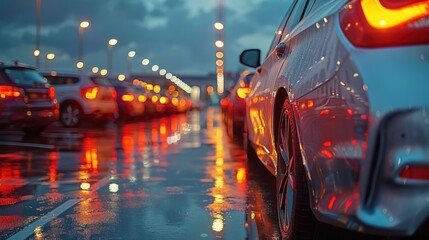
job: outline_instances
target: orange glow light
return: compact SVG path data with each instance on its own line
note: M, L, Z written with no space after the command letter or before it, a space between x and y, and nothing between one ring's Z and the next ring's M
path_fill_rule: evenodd
M237 94L239 98L244 99L245 99L250 92L250 88L238 88L237 90Z
M127 102L132 102L134 100L134 96L131 94L126 94L122 95L122 101Z
M168 103L168 99L167 98L163 96L163 98L162 96L159 100L161 104L167 104Z
M141 102L145 102L147 99L148 98L144 95L139 95L138 97L138 101Z
M153 103L156 103L158 100L158 96L155 95L154 97L153 95L151 99Z
M87 88L83 88L82 90L82 94L86 99L91 100L95 99L96 98L99 91L99 88L97 87L89 87Z
M385 29L397 26L406 22L420 18L429 15L429 1L411 4L405 7L397 9L389 9L383 6L380 2L380 0L362 0L361 3L362 9L364 13L369 24L373 27L379 29Z
M246 172L245 168L239 168L237 172L236 177L238 183L243 183L246 178Z

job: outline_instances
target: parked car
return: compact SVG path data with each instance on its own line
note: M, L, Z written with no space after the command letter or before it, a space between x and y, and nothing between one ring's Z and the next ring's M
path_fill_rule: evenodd
M129 82L119 81L115 79L109 79L110 82L114 87L117 93L116 101L118 105L119 119L130 120L134 118L141 117L144 113L144 105L141 99L141 95L133 85Z
M12 65L0 63L0 128L15 127L24 131L28 134L39 134L50 124L58 120L58 103L56 97L54 88L50 86L39 72L34 68L17 63Z
M288 239L316 239L315 227L322 229L327 224L367 234L395 236L412 236L427 232L426 222L429 218L429 155L429 99L428 95L429 79L429 3L425 1L353 0L296 0L291 2L291 6L275 35L266 57L260 64L261 50L251 49L242 52L240 59L244 65L257 68L250 85L251 91L246 101L247 147L250 160L256 157L277 177L277 211L282 237Z
M106 77L99 75L82 72L70 73L62 73L53 71L48 73L43 73L48 82L53 86L54 86L60 106L60 122L66 127L76 127L85 121L90 120L97 124L104 124L113 119L118 113L116 99L117 93Z
M230 90L228 96L222 99L221 103L223 111L223 115L227 133L230 137L237 138L242 138L244 128L246 108L246 104L245 100L250 91L249 85L250 81L254 74L249 71L245 70L241 74L239 78L235 84Z

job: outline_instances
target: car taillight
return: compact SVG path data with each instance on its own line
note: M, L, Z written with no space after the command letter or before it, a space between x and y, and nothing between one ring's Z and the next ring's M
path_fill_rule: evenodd
M134 101L134 95L130 94L123 94L121 98L122 100L122 101L126 102L130 102Z
M241 87L237 89L237 96L241 99L245 99L250 92L250 88Z
M407 165L400 171L399 175L400 177L405 179L422 180L429 180L429 166L425 165Z
M23 95L23 91L22 89L11 86L1 86L0 84L0 99L13 98L17 98Z
M99 91L99 87L85 87L81 89L81 94L85 99L92 100L96 98Z
M429 43L429 0L409 0L403 1L385 0L352 0L340 13L340 22L342 30L351 43L359 47L377 47L407 45L412 45Z
M112 98L115 99L117 98L117 91L114 89L112 89Z
M49 98L51 99L55 99L56 95L54 87L49 87L49 91L48 89L49 93L47 94L49 94Z

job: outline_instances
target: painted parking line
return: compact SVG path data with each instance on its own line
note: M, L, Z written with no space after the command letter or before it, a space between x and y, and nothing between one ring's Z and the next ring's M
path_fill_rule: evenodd
M7 239L8 240L22 240L27 238L34 234L36 230L42 227L60 215L80 202L85 199L70 199L37 220L28 225L23 229ZM96 183L91 186L90 191L94 192L107 184L110 180L110 176L107 176L102 179Z
M93 192L97 191L99 189L107 184L110 180L110 176L107 176L105 177L96 183L91 186L90 191Z
M7 239L10 240L20 240L25 239L29 237L34 233L36 229L42 227L61 214L81 201L83 200L81 199L70 199L58 207L48 213L37 220L33 222L23 229L14 235Z
M0 144L0 146L8 146L23 147L38 148L51 150L55 149L55 147L54 145L42 144L31 143L19 142L5 142L1 141Z

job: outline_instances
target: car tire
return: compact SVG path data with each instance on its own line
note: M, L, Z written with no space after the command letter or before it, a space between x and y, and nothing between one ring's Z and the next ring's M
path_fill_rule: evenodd
M317 221L310 208L309 198L309 194L306 181L305 170L302 162L297 133L294 121L292 107L288 102L285 102L281 111L276 136L277 163L276 184L277 208L279 227L283 239L318 239L315 235Z
M63 125L68 128L75 127L79 126L81 124L83 112L81 108L78 104L74 103L66 103L60 107L60 120Z

